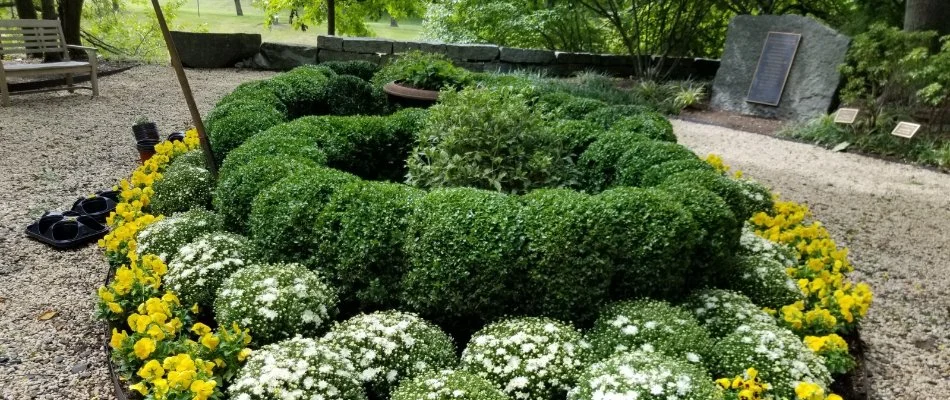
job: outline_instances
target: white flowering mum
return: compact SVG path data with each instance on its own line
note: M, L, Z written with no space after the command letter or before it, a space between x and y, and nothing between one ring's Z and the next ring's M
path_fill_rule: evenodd
M528 317L512 319L490 324L474 334L462 354L462 369L471 372L492 382L513 399L543 400L559 397L572 388L589 358L589 347L579 332L570 325L547 318Z
M702 362L712 349L712 342L708 333L688 311L661 301L647 300L617 302L607 307L600 315L588 335L596 360L604 360L619 352L627 352L637 350L649 353L658 352L680 360L696 363Z
M747 255L754 255L773 260L779 263L784 267L788 267L798 265L793 250L784 245L773 242L756 234L755 229L749 222L745 222L743 226L740 238L740 252Z
M414 314L395 311L383 311L370 314L361 314L335 326L320 341L335 349L353 362L361 380L367 383L372 393L385 397L400 380L411 378L421 373L453 367L457 364L455 349L452 339L437 326L426 321Z
M759 323L770 324L774 323L773 318L752 302L748 297L733 291L721 289L706 289L692 294L683 306L693 314L696 318L714 338L720 338L733 332L738 326L748 323Z
M410 380L403 381L392 394L391 400L509 400L509 398L491 382L481 377L468 372L457 370L443 370L441 371L433 371L422 374Z
M638 351L616 354L605 361L594 364L583 374L577 387L568 393L567 400L708 400L721 399L722 394L701 366L661 354Z
M222 230L221 222L215 213L202 209L193 209L186 212L177 213L165 218L146 227L138 233L136 237L138 255L154 254L167 263L177 254L181 247L205 234Z
M231 400L367 400L366 396L353 365L350 361L334 350L311 339L297 337L265 346L258 350L254 350L228 389Z
M746 295L757 305L776 309L803 299L804 296L799 286L791 278L782 264L764 255L749 255L736 257L731 268L732 270L728 277L728 287Z
M795 398L795 388L799 382L812 382L827 390L828 385L832 382L831 376L822 359L804 345L800 338L787 329L771 324L744 324L718 342L710 364L711 370L717 377L727 377L740 375L748 368L754 368L759 371L760 379L772 385L774 394L779 398Z
M196 303L203 307L212 307L216 293L223 282L234 272L247 264L250 247L249 241L242 236L229 233L210 233L202 236L181 248L178 253L168 265L168 271L164 278L165 284L176 292L183 303L189 305Z
M309 270L298 264L254 264L238 270L234 273L221 285L214 303L215 318L219 325L228 326L234 321L244 328L249 328L254 341L259 345L271 343L296 335L314 335L324 328L336 311L338 300L336 293L318 273Z

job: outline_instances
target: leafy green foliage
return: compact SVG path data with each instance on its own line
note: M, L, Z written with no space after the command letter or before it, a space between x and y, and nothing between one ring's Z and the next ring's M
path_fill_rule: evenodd
M634 132L651 139L675 143L677 139L674 133L672 125L666 117L654 112L642 112L634 115L621 118L612 123L609 130Z
M155 63L166 63L168 59L168 52L156 18L143 18L130 6L146 4L146 2L137 0L125 1L101 0L89 0L83 4L81 25L84 36L88 35L104 45L94 43L88 44L98 48L103 57L112 60L134 60ZM188 2L184 0L171 0L161 4L163 14L170 29L178 31L207 31L202 27L188 26L178 23L178 15L180 8ZM148 13L152 13L150 3ZM34 2L38 6L40 2Z
M252 136L286 120L286 115L273 104L263 101L251 99L233 101L217 106L210 112L205 121L212 150L218 162L222 161L231 150L237 147Z
M329 114L330 102L327 98L328 94L327 88L329 80L337 75L332 69L321 66L304 65L269 79L280 102L287 107L289 119L294 119L307 115L318 115Z
M365 81L370 81L372 78L380 69L379 65L363 60L351 60L349 61L330 61L322 63L319 65L327 67L335 72L339 75L350 75L358 77Z
M394 81L419 89L430 90L439 90L446 89L457 90L468 84L472 80L469 72L454 65L445 55L434 53L426 53L419 51L411 51L400 56L385 66L380 71L373 79L374 85L381 86Z
M207 169L186 164L174 164L165 169L162 179L155 182L153 187L154 193L150 199L150 207L152 212L156 214L169 215L175 212L187 211L193 208L210 208L214 180L211 174Z
M730 208L738 220L745 221L756 213L768 209L760 209L758 205L747 196L744 189L737 182L714 171L702 170L688 170L669 175L658 187L663 188L680 184L691 184L698 185L711 191L722 198Z
M365 22L371 19L378 19L381 14L385 13L396 19L400 19L412 16L421 16L425 11L424 2L420 0L335 0L335 25L337 35L342 34L351 36L366 37L374 36L374 32L369 29ZM294 10L301 11L299 17L294 20L293 25L298 29L304 25L315 26L325 23L328 17L328 0L315 1L297 0L265 0L254 4L264 9L264 25L269 28L274 21L274 17L283 12Z
M513 88L504 87L489 89L466 89L459 92L447 92L443 94L441 102L430 109L430 114L408 161L409 171L406 182L423 188L436 187L467 186L514 193L522 193L538 187L561 187L573 184L575 174L566 143L551 132L540 111L530 105L524 93Z
M369 83L355 76L349 75L338 75L330 78L326 83L322 92L326 107L326 114L333 115L371 115L382 114L387 111L388 105L385 93L380 89L373 86Z
M803 299L801 291L794 281L790 279L785 270L787 266L777 261L762 255L747 255L736 257L734 262L728 270L728 288L735 290L749 297L756 305L777 309Z
M580 156L577 164L582 176L582 187L592 193L596 193L614 185L618 171L617 164L630 147L641 141L649 141L650 139L637 133L628 131L610 131L600 135Z
M589 121L557 119L549 122L552 134L566 142L566 146L570 151L571 158L575 160L597 139L604 134L604 130L598 125Z
M688 160L692 159L698 160L697 156L689 149L679 144L652 140L646 140L633 143L614 165L617 171L613 185L620 186L640 186L642 175L649 167L668 161Z
M697 244L690 259L690 285L695 286L701 286L706 283L714 281L715 276L722 273L729 265L738 247L741 230L741 223L723 199L714 193L698 185L686 183L681 183L663 187L665 191L674 199L680 203L698 225L697 238Z
M257 158L262 157L285 156L308 160L318 165L325 165L327 161L326 154L318 148L311 138L292 128L294 122L277 125L265 131L254 135L228 154L221 166L218 178L224 180L229 173Z
M661 353L673 358L697 364L713 351L713 344L709 334L689 312L684 309L661 301L647 300L637 300L614 303L605 308L599 316L588 334L588 339L591 343L595 360L605 360L616 354L638 350Z
M713 167L708 163L698 158L685 158L657 163L649 167L644 170L640 179L640 186L649 187L655 186L663 182L667 177L680 172L695 170L703 170L714 171Z

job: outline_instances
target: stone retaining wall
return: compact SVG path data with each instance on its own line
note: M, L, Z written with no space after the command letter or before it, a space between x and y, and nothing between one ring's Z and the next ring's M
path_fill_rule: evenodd
M569 76L579 72L591 70L623 77L633 75L635 57L625 55L578 53L513 48L484 44L455 44L413 41L398 41L374 38L355 38L320 35L317 39L317 46L310 46L270 43L262 43L258 53L240 63L239 67L285 71L301 65L332 61L362 60L382 64L402 53L414 50L444 54L460 66L476 72L510 72L520 70L542 71L550 76ZM676 58L671 78L713 79L719 66L719 60ZM200 52L192 52L210 57L217 51L227 51L227 47L209 45L202 45ZM203 34L192 34L188 43L178 43L179 47L201 45L200 41L194 40L194 36ZM220 34L208 34L210 39L220 40ZM217 59L229 59L218 55Z

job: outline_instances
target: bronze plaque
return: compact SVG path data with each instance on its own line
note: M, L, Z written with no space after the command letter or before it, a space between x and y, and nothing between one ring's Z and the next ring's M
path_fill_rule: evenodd
M916 133L922 126L919 124L907 122L899 122L896 126L891 133L892 135L909 139L913 138Z
M773 106L778 106L794 59L801 39L801 34L777 32L769 32L764 44L749 90L746 101Z
M840 108L835 114L834 122L837 123L848 124L852 124L855 122L860 110L853 108Z

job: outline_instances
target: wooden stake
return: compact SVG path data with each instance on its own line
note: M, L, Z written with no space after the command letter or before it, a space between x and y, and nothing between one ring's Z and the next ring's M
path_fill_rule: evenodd
M168 27L159 4L157 0L151 0L154 9L168 49L172 66L174 68L184 96L192 117L193 123L197 131L206 162L213 177L217 178L217 167L210 143L207 137L204 126L191 89L184 70L175 44L172 38Z

